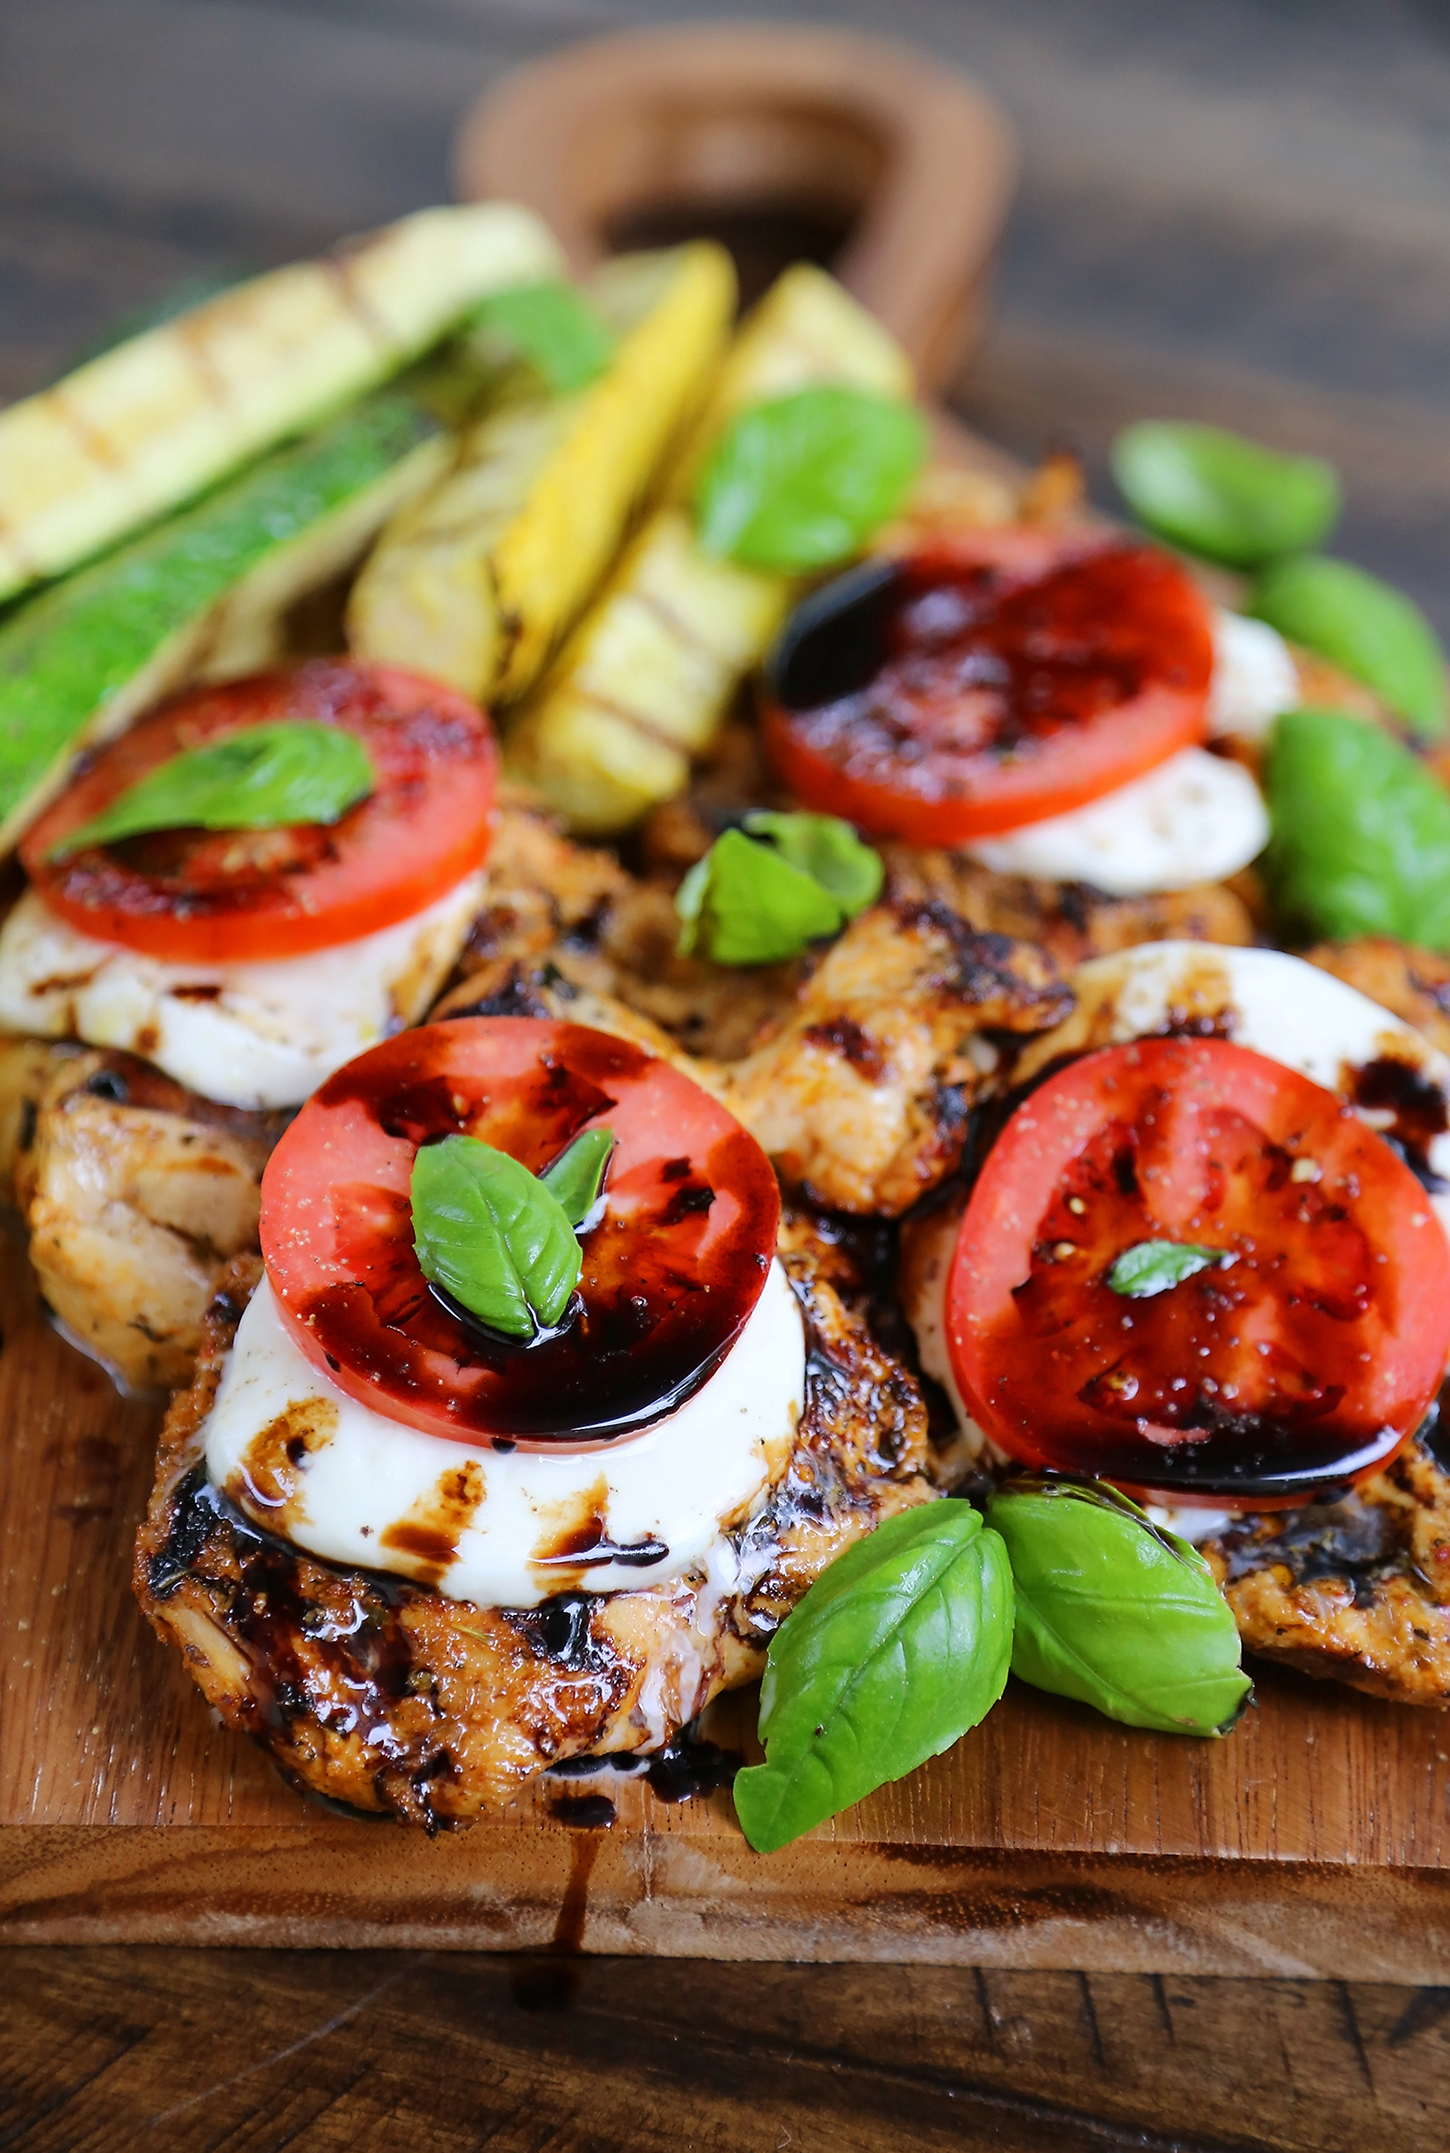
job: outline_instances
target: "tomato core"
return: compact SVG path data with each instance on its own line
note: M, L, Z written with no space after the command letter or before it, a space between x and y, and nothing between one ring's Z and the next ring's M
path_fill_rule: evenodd
M327 659L186 694L102 749L30 831L20 852L31 881L49 908L82 932L175 963L256 962L300 955L360 938L423 912L482 864L490 837L497 756L488 720L457 690L395 668ZM54 845L171 757L246 728L284 718L339 725L361 740L377 773L373 791L334 824L233 831L167 829L51 859Z
M1206 701L1214 661L1207 603L1176 560L1154 548L1081 532L1068 535L1018 529L968 534L905 559L857 602L861 571L842 583L843 617L832 623L829 592L808 601L828 686L821 701L810 700L810 663L779 665L762 714L767 750L785 782L809 807L843 816L876 835L950 847L1067 812L1118 788L1206 736ZM832 639L851 654L844 683L829 657Z
M1264 1057L1219 1040L1149 1040L1088 1055L1047 1080L1017 1109L986 1160L963 1221L948 1285L947 1328L954 1373L971 1414L1006 1453L1029 1464L1243 1508L1379 1467L1421 1423L1443 1380L1450 1341L1450 1246L1419 1181L1389 1146L1333 1094ZM1159 1240L1214 1249L1221 1260L1150 1297L1124 1296L1106 1282L1119 1256Z
M375 1410L428 1432L466 1439L480 1433L529 1448L606 1441L670 1412L705 1381L743 1328L766 1282L780 1216L777 1184L765 1152L731 1115L681 1073L620 1037L548 1019L491 1017L447 1021L401 1034L348 1064L314 1094L277 1146L262 1182L261 1247L283 1315L306 1355L340 1387ZM410 1197L412 1164L420 1145L453 1134L474 1135L541 1173L587 1128L608 1126L615 1135L602 1221L581 1236L580 1312L559 1332L527 1348L505 1342L442 1301L429 1287L415 1255Z

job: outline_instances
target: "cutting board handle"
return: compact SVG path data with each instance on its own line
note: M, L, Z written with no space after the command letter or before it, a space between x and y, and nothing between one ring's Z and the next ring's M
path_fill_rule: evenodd
M762 25L703 24L624 33L578 44L512 73L465 115L456 141L455 171L463 199L504 196L535 208L557 232L577 273L624 247L711 233L732 244L747 300L789 259L822 259L904 345L928 393L950 387L982 322L988 271L1015 183L1017 160L1013 130L996 104L968 78L907 48L850 33Z

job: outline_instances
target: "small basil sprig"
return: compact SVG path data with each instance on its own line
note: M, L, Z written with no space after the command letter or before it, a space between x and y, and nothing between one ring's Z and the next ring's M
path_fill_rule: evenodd
M1229 1732L1253 1693L1242 1668L1238 1628L1205 1560L1187 1541L1154 1526L1137 1506L1105 1484L1026 1479L1004 1483L989 1499L986 1517L1009 1551L1016 1598L1011 1672L1033 1686L1079 1700L1126 1724L1203 1737Z
M1338 520L1341 487L1334 468L1320 459L1282 455L1233 433L1210 426L1183 422L1149 421L1130 426L1118 435L1110 452L1113 475L1134 516L1152 532L1191 553L1246 570L1320 544Z
M770 1645L761 1696L760 1728L767 1761L738 1774L733 1787L737 1816L747 1839L759 1851L772 1851L947 1748L987 1714L1006 1686L1013 1622L1012 1580L1003 1542L964 1501L942 1501L896 1514L827 1567L782 1625Z
M577 1234L595 1205L613 1143L612 1133L588 1131L540 1178L506 1153L472 1136L452 1135L418 1150L412 1171L411 1196L415 1251L425 1278L503 1336L525 1340L561 1324L583 1269Z
M756 811L744 817L744 831L728 830L684 878L675 898L681 925L678 947L682 955L697 951L718 964L740 966L782 961L801 953L811 942L832 935L878 896L885 875L882 860L842 819L821 815Z
M1407 596L1370 574L1344 561L1308 555L1275 563L1255 582L1248 609L1289 639L1315 651L1376 692L1417 733L1426 738L1442 737L1447 727L1445 652L1427 619Z
M1163 1240L1152 1240L1139 1243L1121 1253L1107 1272L1106 1283L1115 1292L1123 1296L1139 1298L1156 1296L1209 1267L1233 1261L1232 1253L1198 1244L1181 1244Z
M1339 712L1305 709L1280 716L1271 735L1264 780L1272 825L1266 865L1275 904L1287 932L1305 937L1389 936L1435 950L1450 950L1450 795L1412 752L1377 727Z
M72 831L50 849L52 859L152 831L177 828L258 829L299 824L331 824L373 789L376 772L362 743L344 728L303 720L282 720L241 729L201 748L180 753L150 771L93 818Z
M803 573L831 566L859 552L875 530L899 510L924 461L928 437L922 416L907 403L838 384L803 389L747 409L728 426L701 472L694 503L697 537L705 553L776 573Z
M473 320L496 335L518 356L530 364L555 394L568 394L585 388L609 367L615 344L605 323L579 288L561 281L505 289L484 299L474 311Z

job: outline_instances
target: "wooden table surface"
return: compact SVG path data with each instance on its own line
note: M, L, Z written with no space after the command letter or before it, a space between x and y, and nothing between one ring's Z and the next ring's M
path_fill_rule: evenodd
M52 1949L0 1954L0 2147L415 2147L857 2152L912 2146L1433 2149L1450 2145L1450 1991L1375 1985L903 1968L487 1959L452 1955ZM821 18L906 37L980 73L1022 125L1027 177L1002 260L995 323L958 394L964 416L1021 454L1065 438L1081 446L1097 479L1115 426L1144 411L1210 417L1337 457L1350 495L1343 550L1405 584L1450 629L1450 29L1430 0L1207 0L1176 10L1145 0L897 0L886 18L873 0L730 7L712 11ZM695 12L661 0L58 0L0 0L0 398L23 392L121 312L194 269L225 262L265 265L448 192L448 138L466 101L510 65L576 35Z

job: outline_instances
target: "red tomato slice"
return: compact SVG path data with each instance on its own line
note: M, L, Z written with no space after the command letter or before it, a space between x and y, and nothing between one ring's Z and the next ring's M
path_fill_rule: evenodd
M680 1072L624 1039L581 1026L531 1018L489 1017L450 1020L397 1035L341 1069L304 1106L272 1156L262 1184L261 1247L285 1319L307 1356L362 1403L430 1433L460 1438L483 1432L512 1448L606 1440L669 1412L707 1378L744 1325L762 1291L775 1248L780 1195L766 1154L734 1117ZM583 1238L582 1314L560 1334L524 1350L459 1317L430 1290L415 1256L410 1203L411 1166L420 1144L454 1133L478 1136L540 1173L588 1126L610 1127L617 1140L606 1182L607 1213Z
M80 931L171 962L194 963L262 961L304 954L362 937L420 913L483 863L490 838L497 755L487 718L457 690L396 668L324 660L185 694L105 748L32 828L22 847L22 862L46 904ZM171 756L247 727L286 718L340 725L362 741L378 775L374 791L335 824L240 832L160 831L51 861L46 855L58 841Z
M1017 528L966 534L902 561L894 586L873 605L874 675L856 691L802 709L767 700L762 717L767 751L786 784L808 807L841 816L874 834L931 846L956 846L1066 812L1111 792L1206 736L1206 704L1213 659L1209 608L1181 566L1163 551L1087 533L1061 534Z
M1450 1339L1450 1247L1420 1183L1390 1147L1333 1094L1261 1055L1218 1040L1148 1040L1084 1056L1047 1080L1020 1105L989 1154L964 1218L948 1284L947 1331L954 1374L972 1416L1012 1457L1037 1465L1246 1509L1376 1468L1418 1427L1444 1378ZM1123 1297L1105 1282L1115 1259L1140 1243L1164 1240L1225 1250L1232 1258L1147 1298Z

